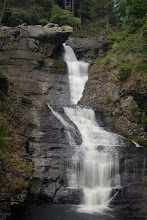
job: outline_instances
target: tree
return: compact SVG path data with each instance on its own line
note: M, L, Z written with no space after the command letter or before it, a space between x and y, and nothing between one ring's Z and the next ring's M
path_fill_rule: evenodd
M52 9L51 21L50 19L50 21L54 23L61 25L59 26L65 25L69 25L74 27L81 22L79 18L73 17L71 12L69 10L65 10L61 8L57 5L54 5Z
M4 0L3 8L1 13L0 20L0 26L1 26L4 14L7 2L7 0Z
M75 12L74 14L74 0L72 0L72 14L74 17Z
M136 31L138 28L142 27L145 23L146 17L147 5L147 1L145 0L115 0L116 4L116 12L118 17L123 24L123 26L124 30L128 33L132 33Z

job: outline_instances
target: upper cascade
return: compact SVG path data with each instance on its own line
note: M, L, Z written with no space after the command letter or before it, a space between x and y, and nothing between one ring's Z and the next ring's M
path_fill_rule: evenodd
M76 103L81 99L85 84L88 79L88 71L89 65L87 62L79 61L77 59L72 48L64 43L63 45L64 49L64 60L66 61L68 68L69 78L70 96L70 101L72 105L78 104Z
M73 50L72 49L72 48L64 43L63 42L64 51L65 49L64 58L65 62L71 62L78 61Z

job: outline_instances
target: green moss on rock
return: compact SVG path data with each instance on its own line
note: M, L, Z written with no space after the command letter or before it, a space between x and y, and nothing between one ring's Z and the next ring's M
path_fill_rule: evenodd
M9 212L10 202L15 197L18 203L22 201L25 197L27 193L28 188L32 179L32 168L31 161L23 148L25 145L26 140L20 138L20 126L22 130L23 122L20 117L18 120L18 114L17 116L18 108L15 103L14 104L12 100L8 95L6 100L1 100L0 127L0 190L0 213ZM5 198L5 201L2 199Z
M57 74L66 74L67 72L67 66L65 62L61 60L54 60L54 73Z
M124 63L120 63L122 64L118 65L118 69L117 67L118 71L116 74L116 78L118 81L122 81L125 80L131 71L131 68L127 65L129 64Z

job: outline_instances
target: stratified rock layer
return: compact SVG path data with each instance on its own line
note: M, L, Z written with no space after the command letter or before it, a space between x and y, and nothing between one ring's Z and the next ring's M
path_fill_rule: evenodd
M34 166L32 186L29 192L36 198L40 198L47 201L65 202L68 200L67 195L67 191L64 187L66 179L66 170L65 165L70 157L71 153L67 138L64 131L64 127L58 119L52 114L47 105L49 103L58 113L59 111L62 116L63 112L61 105L68 105L69 96L68 79L66 63L60 60L51 59L50 56L53 56L54 50L62 45L62 44L72 32L72 27L67 27L64 31L58 25L50 24L43 27L41 26L20 26L15 28L1 27L0 43L1 47L0 58L0 69L4 70L8 75L13 83L14 91L18 94L19 100L23 105L24 109L20 115L26 122L26 129L24 134L27 138L26 149L31 156Z

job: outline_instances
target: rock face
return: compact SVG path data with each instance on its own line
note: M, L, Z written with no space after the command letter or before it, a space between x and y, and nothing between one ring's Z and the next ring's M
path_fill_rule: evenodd
M70 38L66 41L66 45L67 43L75 52L78 58L88 62L91 64L93 64L95 57L96 53L97 54L101 57L104 56L107 50L107 45L106 38L103 36L99 36L99 38L92 37L90 38L77 38L79 37Z
M120 81L116 80L117 70L116 68L108 68L107 66L95 64L92 68L90 73L88 82L86 84L85 89L83 93L83 96L79 103L84 105L87 104L98 109L102 112L106 120L113 125L117 132L119 132L125 136L135 136L147 140L146 129L146 118L145 114L146 104L146 95L147 93L146 88L141 87L140 85L145 80L143 76L140 78L139 74L137 75L131 74L126 80ZM110 64L113 65L113 63Z
M68 201L67 194L67 190L65 190L66 180L66 170L65 166L71 156L72 150L69 145L64 131L64 127L58 119L53 114L47 106L48 103L58 112L63 116L63 111L60 106L63 105L68 105L69 95L67 69L65 62L60 60L54 60L50 58L54 51L55 47L61 47L61 45L68 37L72 32L72 28L68 27L64 31L57 25L49 24L44 27L38 26L28 26L12 28L2 28L1 31L0 42L1 46L0 59L0 68L8 74L13 84L15 92L22 95L19 96L20 101L24 106L24 111L19 115L26 120L26 130L25 134L27 138L26 145L26 150L31 156L34 165L34 169L32 185L30 192L35 198L40 198L47 201L64 202ZM69 200L71 200L71 195L69 195ZM78 134L72 134L76 135L79 140Z

